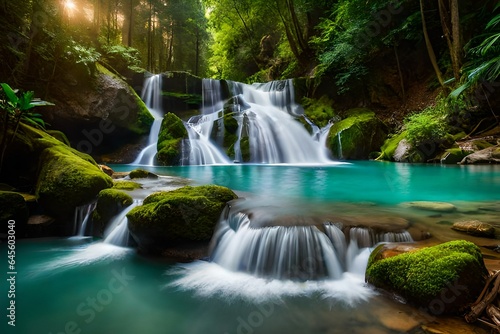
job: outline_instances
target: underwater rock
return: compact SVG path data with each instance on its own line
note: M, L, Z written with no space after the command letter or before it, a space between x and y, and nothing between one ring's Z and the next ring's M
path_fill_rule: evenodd
M146 253L161 254L165 249L191 242L208 242L211 238L217 221L227 202L238 197L229 188L213 185L206 185L197 187L187 186L171 191L154 193L146 197L142 205L131 210L127 215L129 221L128 225L132 236L137 243L141 251Z
M402 203L402 206L405 207L431 211L442 212L452 212L456 210L456 208L453 204L444 202L422 201L414 201L410 202Z
M465 221L455 222L451 228L454 230L461 232L464 232L471 235L482 237L487 237L491 238L495 236L495 229L492 225L476 220L471 220L469 221Z
M433 315L453 314L464 311L466 307L475 301L484 287L488 273L480 249L473 243L462 240L457 240L438 245L408 252L385 258L381 254L385 252L386 245L382 244L373 251L368 262L366 273L366 281L378 288L397 294L413 305L420 306Z
M334 124L331 128L328 137L327 143L334 157L338 159L368 159L371 153L379 150L383 143L386 137L386 126L376 116L374 112L368 109L359 108L348 111L348 117Z

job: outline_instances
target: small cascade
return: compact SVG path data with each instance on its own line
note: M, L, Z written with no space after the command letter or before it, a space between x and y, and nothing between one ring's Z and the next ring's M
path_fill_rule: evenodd
M89 219L97 204L96 201L78 207L75 209L74 224L74 231L77 231L75 236L81 237L85 236Z
M141 205L143 201L135 200L132 204L122 210L111 222L109 227L105 233L104 243L111 244L124 247L128 245L129 233L126 214L131 210L137 206Z
M339 131L337 135L338 145L338 155L339 159L342 159L343 157L343 153L341 137L341 132L343 131Z
M151 127L147 145L139 154L132 164L153 166L157 150L157 143L163 118L163 115L161 103L161 89L162 85L161 80L161 75L153 75L145 79L144 87L141 93L141 98L145 103L154 119L153 123Z
M345 272L354 272L363 274L369 254L369 248L382 241L399 242L412 242L411 236L407 231L397 232L378 232L368 227L343 227L341 223L326 222L322 224L298 225L274 226L255 226L260 224L252 221L252 217L260 215L246 209L242 212L237 205L231 208L228 204L220 220L211 242L211 261L233 272L244 272L259 277L277 279L287 279L300 281L330 279L340 279ZM304 222L304 219L297 218L297 223Z

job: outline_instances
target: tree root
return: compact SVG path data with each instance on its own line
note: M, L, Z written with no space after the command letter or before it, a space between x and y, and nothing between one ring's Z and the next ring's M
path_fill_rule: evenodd
M500 271L498 271L489 277L483 290L475 303L471 304L470 311L465 316L465 320L470 323L478 321L486 325L500 333L500 307L500 296L499 292L500 286Z

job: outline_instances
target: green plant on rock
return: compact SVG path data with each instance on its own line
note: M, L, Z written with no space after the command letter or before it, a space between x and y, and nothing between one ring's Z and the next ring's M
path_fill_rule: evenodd
M414 147L416 147L427 141L434 141L434 142L442 140L447 135L448 127L446 121L446 102L443 100L439 100L435 106L426 108L421 112L412 114L405 119L404 123L404 127L406 131L406 140Z
M30 91L20 93L12 88L6 83L0 83L2 89L0 92L0 114L3 120L2 138L0 145L1 152L0 155L0 171L3 164L4 157L9 141L7 138L9 129L12 130L12 136L10 142L13 140L18 130L20 122L23 122L32 126L43 129L45 128L45 124L40 114L31 112L30 110L35 107L52 105L54 104L34 98L34 92Z

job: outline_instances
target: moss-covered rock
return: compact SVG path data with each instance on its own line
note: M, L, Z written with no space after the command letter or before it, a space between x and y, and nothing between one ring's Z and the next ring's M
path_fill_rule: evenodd
M335 115L332 105L333 105L333 102L328 96L324 95L318 99L314 99L303 97L301 103L304 108L304 112L308 119L312 121L315 125L321 128L327 125L329 122Z
M98 193L105 188L109 188L113 185L111 177L102 172L89 155L84 161L81 153L71 149L66 146L58 145L46 148L41 154L39 163L40 169L36 191L40 203L47 212L47 213L56 217L66 217L71 215L76 207L87 203L95 199Z
M463 160L467 155L471 153L470 151L466 151L461 149L462 148L450 148L445 151L445 152L441 157L440 162L443 164L456 164Z
M132 170L129 174L129 176L131 179L144 178L153 179L157 179L158 177L159 176L149 171L142 169L134 169L136 170Z
M398 294L414 305L420 306L434 314L448 314L462 311L477 298L484 286L488 272L484 264L480 249L472 243L464 240L458 240L386 258L379 256L384 249L384 245L379 246L371 253L366 272L366 281L379 288Z
M113 181L113 189L120 190L124 190L131 191L133 190L142 188L142 185L138 183L133 181L123 180L117 180Z
M70 142L66 135L61 131L55 130L47 130L48 135L49 134L61 142L67 145L67 146L71 146Z
M182 157L182 144L183 140L188 138L188 134L181 119L172 113L167 113L162 121L157 144L157 160L160 165L178 165Z
M130 206L133 202L133 198L125 192L117 189L105 189L99 192L96 207L92 215L93 227L93 234L96 236L102 236L106 227L106 224L125 207Z
M12 225L17 237L19 238L24 236L29 215L29 211L28 207L24 198L21 194L15 192L9 191L0 191L0 219L1 225L0 234L7 234L8 230L8 222L13 219L16 223Z
M334 158L341 159L367 159L373 151L378 151L387 136L386 131L386 126L376 117L375 113L367 109L357 108L359 109L353 109L347 112L347 118L335 123L331 128L329 133L327 142Z
M385 141L381 148L381 152L380 154L376 159L376 160L383 161L396 161L396 158L395 158L398 147L400 143L404 140L406 136L406 132L405 131L403 132L392 136L385 140Z
M223 209L227 202L238 197L229 189L224 187L212 185L206 185L197 187L187 186L168 192L159 192L149 195L144 201L142 205L131 210L127 215L129 222L129 230L143 252L159 254L169 246L198 241L208 242L211 238L215 226Z

